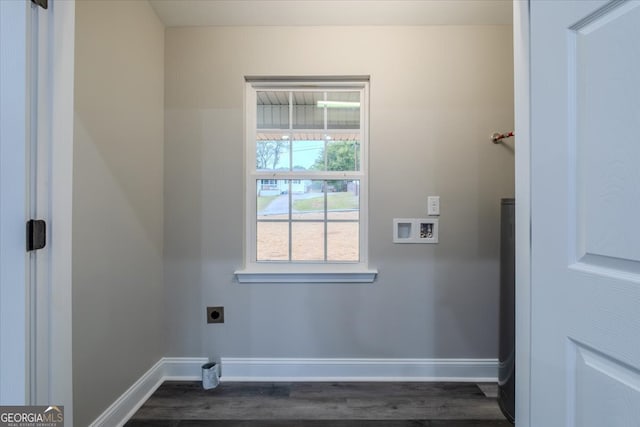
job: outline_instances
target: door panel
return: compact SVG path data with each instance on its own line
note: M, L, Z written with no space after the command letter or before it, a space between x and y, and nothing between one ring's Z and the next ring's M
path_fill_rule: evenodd
M640 215L640 1L535 1L531 2L532 241L531 426L637 426L640 413L640 229L637 224Z
M585 21L571 27L569 46L570 71L569 84L574 86L575 120L569 125L579 144L575 144L575 154L578 166L577 187L578 243L577 254L578 260L588 254L601 263L610 258L628 261L627 269L636 269L640 260L640 228L632 225L640 216L640 205L636 202L640 195L640 168L637 163L640 158L640 144L637 139L640 134L640 87L637 83L640 69L637 59L640 43L640 2L629 2L622 6L601 11L594 16L589 15Z
M571 372L569 386L570 405L568 413L569 425L584 427L623 426L637 426L640 415L640 374L638 370L619 361L608 357L601 353L575 342L571 342L569 352L570 356L569 363Z

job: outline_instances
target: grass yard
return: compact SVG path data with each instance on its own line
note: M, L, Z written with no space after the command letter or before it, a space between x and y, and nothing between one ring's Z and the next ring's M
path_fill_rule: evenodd
M328 210L339 210L358 209L359 205L359 197L350 192L341 192L339 193L327 193L327 206ZM299 211L315 211L324 209L324 199L323 194L319 194L318 197L296 200L293 201L293 209Z

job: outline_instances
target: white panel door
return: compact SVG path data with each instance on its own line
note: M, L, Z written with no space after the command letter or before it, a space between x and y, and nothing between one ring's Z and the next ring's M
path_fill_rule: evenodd
M531 425L535 427L569 426L574 427L640 427L640 1L533 1L531 5L531 200L532 205L531 288Z

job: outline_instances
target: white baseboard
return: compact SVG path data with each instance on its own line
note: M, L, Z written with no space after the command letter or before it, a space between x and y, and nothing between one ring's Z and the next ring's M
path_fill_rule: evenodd
M313 358L242 358L222 357L221 362L221 381L417 381L496 382L498 374L498 359L389 359Z
M404 381L444 381L493 382L497 381L498 363L497 359L393 359L301 358L226 358L222 357L221 362L222 373L221 381ZM89 426L92 427L104 427L123 426L128 420L165 380L175 380L190 381L201 379L201 365L208 362L207 358L167 358L161 359L141 377Z
M208 362L208 358L174 358L166 357L161 359L141 377L95 420L90 425L90 427L103 427L123 426L129 419L163 382L169 380L201 380L201 365Z
M209 362L209 358L197 358L163 357L164 371L164 380L185 381L202 380L202 373L201 368L203 364Z

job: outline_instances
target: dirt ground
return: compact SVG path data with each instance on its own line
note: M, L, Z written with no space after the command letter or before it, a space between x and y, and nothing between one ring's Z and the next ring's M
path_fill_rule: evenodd
M330 220L358 220L358 211L350 212L329 212L327 227L327 255L328 261L349 261L354 262L359 260L359 222L334 222ZM308 214L294 214L293 219L320 220L319 222L292 222L292 261L324 261L324 224L322 220L322 214L306 213ZM287 222L266 222L258 221L257 234L257 260L262 261L288 260L289 226ZM286 215L272 216L268 219L287 219Z

